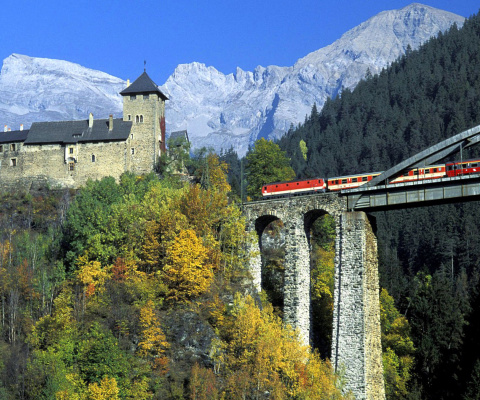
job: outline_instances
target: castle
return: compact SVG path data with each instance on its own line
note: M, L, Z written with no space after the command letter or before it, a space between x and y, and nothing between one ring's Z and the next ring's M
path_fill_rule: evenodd
M45 184L62 187L77 188L85 184L88 179L100 179L107 176L112 176L118 180L121 174L128 171L138 174L150 173L155 167L161 155L166 151L165 138L165 103L168 99L144 71L133 83L120 92L123 98L123 118L94 119L91 113L88 120L45 122L34 122L29 130L7 131L0 134L0 187L30 187L34 184Z

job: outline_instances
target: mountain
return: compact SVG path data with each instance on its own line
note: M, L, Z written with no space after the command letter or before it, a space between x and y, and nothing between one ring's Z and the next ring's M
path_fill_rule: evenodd
M13 54L4 60L0 75L0 121L15 130L22 124L26 127L30 126L32 122L39 121L66 120L86 118L91 111L95 117L107 117L112 113L120 117L122 113L122 100L118 93L125 88L126 83L122 80L102 72L86 68L70 62Z
M236 73L226 75L201 63L180 64L162 87L169 96L166 113L167 133L187 128L193 147L210 146L217 151L233 147L243 155L251 144L260 137L279 138L293 125L303 122L315 102L320 109L328 97L335 97L343 87L352 88L364 77L368 69L375 74L403 54L409 46L413 49L453 24L463 25L463 17L427 6L415 3L401 9L382 12L347 32L335 42L300 59L291 67L259 66L253 72L237 69ZM22 123L28 126L34 121L85 118L90 111L97 117L106 117L110 113L121 115L121 99L118 93L126 84L121 79L68 62L30 57L14 54L5 59L0 75L0 119L14 128Z

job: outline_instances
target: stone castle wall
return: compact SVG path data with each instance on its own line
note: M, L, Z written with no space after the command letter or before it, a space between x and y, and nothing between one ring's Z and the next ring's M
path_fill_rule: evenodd
M84 185L88 179L100 179L107 176L112 176L117 180L125 172L129 171L139 174L149 173L154 170L160 155L162 136L162 130L161 126L165 113L165 102L157 94L141 95L124 96L124 120L133 122L130 134L126 140L67 144L24 144L20 142L3 144L0 153L0 188L7 189L22 187L28 187L35 182L47 182L51 185L64 187L77 188Z
M147 173L153 170L157 162L160 155L160 143L162 139L161 122L165 115L165 102L156 94L143 95L138 94L124 97L124 113L123 117L125 121L133 120L132 136L130 139L129 148L130 154L134 148L134 153L127 166L128 170L138 173ZM137 123L137 116L139 121Z
M80 143L66 146L57 144L41 145L28 145L18 144L20 148L17 152L8 151L1 157L0 176L0 183L2 187L7 188L17 187L21 181L23 187L33 181L44 180L55 186L70 187L74 188L84 185L88 179L100 179L107 176L112 176L117 179L126 171L128 162L131 157L127 150L129 142ZM68 151L73 147L73 155ZM10 160L16 159L14 166Z

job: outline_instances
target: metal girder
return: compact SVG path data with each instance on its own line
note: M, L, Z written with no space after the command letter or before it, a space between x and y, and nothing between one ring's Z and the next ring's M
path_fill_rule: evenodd
M444 158L457 151L462 147L464 148L480 142L480 125L479 125L468 130L462 132L439 143L411 157L386 171L385 171L364 185L366 187L370 187L387 182L392 178L399 175L403 172L412 168L426 166Z

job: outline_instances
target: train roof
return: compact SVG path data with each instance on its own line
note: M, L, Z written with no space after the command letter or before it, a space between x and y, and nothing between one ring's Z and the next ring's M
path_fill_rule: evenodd
M288 181L283 181L267 183L261 186L272 185L276 184L276 185L280 184L293 183L306 181L315 180L325 180L325 178L316 177L310 178L299 179Z

